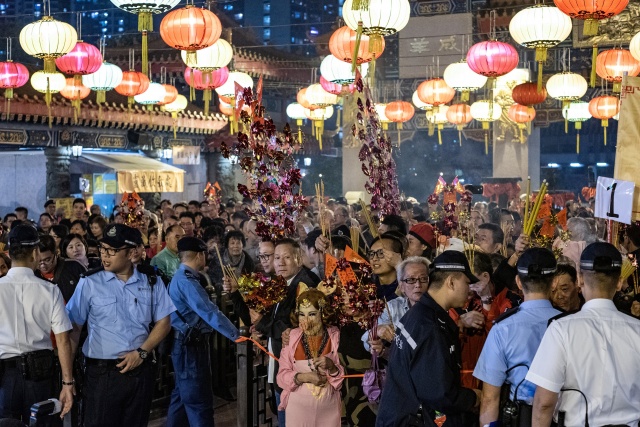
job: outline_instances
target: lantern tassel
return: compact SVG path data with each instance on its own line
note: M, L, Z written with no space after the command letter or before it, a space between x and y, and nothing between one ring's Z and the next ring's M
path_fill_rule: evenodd
M462 130L460 126L458 126L459 140L459 146L462 147L462 135L461 130Z
M351 10L354 11L368 11L369 9L369 0L354 0L352 4Z
M352 73L355 73L357 65L357 61L359 49L361 41L363 29L363 25L362 21L358 21L358 26L356 32L356 38L355 45L352 56Z
M177 139L177 114L179 114L175 111L171 111L171 116L173 120L173 133L174 139Z
M584 23L583 31L583 35L586 36L594 36L598 34L599 24L598 20L594 19L586 19Z
M13 98L13 88L8 88L5 90L6 110L6 117L7 121L9 119L10 111L10 105L11 101Z
M580 134L581 133L577 132L576 139L576 153L579 154L580 152Z
M428 136L432 136L434 135L435 127L434 123L430 121L428 123Z
M52 127L52 123L51 106L50 106L52 99L52 95L50 89L50 80L51 79L47 78L47 84L45 96L45 101L48 111L48 123L50 128Z
M128 97L128 107L130 111L133 105L135 100L134 101L134 97Z
M442 127L438 126L438 141L439 145L442 145L442 141L441 128Z
M106 92L101 90L99 91L97 91L96 98L96 102L99 106L100 105L106 101Z
M142 72L145 76L149 76L148 50L148 33L146 30L142 31L142 48L141 46L142 54Z
M203 97L204 103L204 114L205 116L209 116L210 105L211 95L211 91L210 89L206 89L205 88Z
M102 104L98 104L98 127L102 127Z
M298 129L298 142L301 146L303 144L302 133L300 126Z
M568 134L568 120L566 117L564 121L565 123L565 134Z
M383 39L382 35L378 34L372 34L370 35L369 36L369 52L373 54L374 56L379 53L382 52L383 48L382 43L383 43Z
M592 50L592 64L590 78L590 86L595 89L596 83L596 67L598 52L598 46L594 44Z
M191 67L197 64L197 55L196 51L192 50L187 50L186 58L186 62L185 60L187 66Z
M80 108L80 100L73 100L72 102L72 106L74 113L74 123L77 124L78 122L78 116Z
M488 132L486 132L484 133L485 147L485 155L488 155Z
M540 92L542 91L543 85L543 62L539 62L538 65L537 87L537 91Z
M194 71L192 68L190 75L190 82L191 80L190 87L190 102L192 102L196 99L195 92L194 84L195 86L194 77Z
M340 128L341 126L341 120L342 110L340 109L337 110L336 123L336 128Z
M46 73L55 73L56 71L55 59L53 58L45 58L44 61L44 67L43 71Z
M608 145L607 144L607 135L608 119L603 119L602 122L602 126L604 129L604 146Z
M469 101L470 97L470 92L467 90L463 90L461 93L460 98L461 102L465 102Z
M521 144L524 144L525 140L524 135L523 129L524 131L524 126L519 126L519 135Z
M319 144L319 148L321 152L323 149L323 143L322 139L324 130L324 120L317 120L316 123L318 128L316 130L316 136L318 140Z
M370 62L370 64L368 72L368 78L371 89L373 90L373 89L375 85L375 80L376 60L376 56L375 54Z

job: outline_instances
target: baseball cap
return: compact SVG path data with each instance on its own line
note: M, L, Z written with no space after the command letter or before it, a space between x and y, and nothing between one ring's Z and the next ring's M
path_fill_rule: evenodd
M601 272L611 272L621 270L622 266L622 257L620 252L612 244L605 242L595 242L587 246L583 251L580 258L580 269L583 270Z
M434 259L433 263L431 265L431 271L447 271L464 273L469 279L471 283L475 283L480 280L472 273L466 256L461 252L451 250L449 251L445 251Z
M415 237L419 240L424 244L428 245L432 248L436 248L436 240L433 228L430 224L424 223L420 223L411 227L409 233Z
M23 223L11 228L11 230L8 236L8 242L9 246L15 245L18 246L35 246L39 244L40 240L39 235L35 227L27 223Z
M207 246L204 241L198 238L189 236L185 236L178 241L177 247L179 252L187 251L200 252L207 252L208 250Z
M98 241L101 243L105 243L115 248L126 246L136 247L143 243L141 234L139 230L123 224L109 224L104 231L104 237Z
M557 262L554 255L550 250L543 248L530 248L523 252L519 258L516 266L518 274L526 276L546 276L555 274L557 267Z

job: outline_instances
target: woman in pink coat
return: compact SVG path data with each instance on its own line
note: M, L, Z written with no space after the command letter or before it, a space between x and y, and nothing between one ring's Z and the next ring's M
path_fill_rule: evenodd
M287 424L298 427L339 427L341 423L341 401L340 390L343 382L344 368L339 364L338 350L340 333L337 327L327 325L331 317L323 292L312 289L302 293L298 298L295 312L291 315L293 325L297 327L291 331L288 345L282 349L279 361L280 365L277 377L278 385L283 389L279 410L285 410Z

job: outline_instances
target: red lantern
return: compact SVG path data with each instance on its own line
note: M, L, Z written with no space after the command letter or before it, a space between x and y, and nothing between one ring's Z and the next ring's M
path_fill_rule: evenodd
M114 90L121 95L128 97L129 108L134 103L134 96L144 93L148 88L150 83L149 79L144 73L131 70L129 71L123 71L123 75L122 82Z
M609 49L598 54L596 64L596 73L603 79L613 83L613 93L619 93L621 89L621 83L625 72L630 76L637 76L640 72L640 63L631 54L629 50L620 48Z
M585 20L585 24L583 32L584 36L589 36L596 35L598 31L598 21L604 19L609 18L622 12L628 4L630 0L600 0L596 1L592 0L554 0L555 5L564 13L573 18L581 20Z
M209 109L211 98L211 91L225 84L229 77L229 72L227 67L223 67L216 70L205 72L187 67L186 66L184 74L185 79L191 88L191 99L195 99L194 90L203 90L203 99L205 103L204 114L209 115Z
M355 55L357 65L358 64L366 63L374 59L374 55L369 50L369 37L363 34L358 45L357 41L357 32L344 25L333 33L329 41L329 48L332 55L343 62L352 63ZM384 39L382 39L382 50L375 53L376 59L383 53L385 45ZM357 49L357 53L354 53Z
M473 119L470 110L470 106L466 104L461 103L459 104L454 104L449 107L446 114L446 117L449 122L455 125L459 132L459 143L461 147L462 137L461 131L466 124L470 123Z
M306 95L307 88L304 88L297 92L297 102L303 106L305 108L310 110L314 110L318 108L317 106L311 105L309 101L307 100Z
M513 122L517 123L518 127L520 131L520 138L521 144L525 142L523 131L527 126L527 124L532 122L535 119L536 113L535 109L533 107L520 104L516 103L511 105L508 111L508 116Z
M494 40L490 40L477 43L470 48L467 54L467 62L472 71L489 78L495 78L506 74L518 67L519 57L515 48L509 44Z
M413 116L415 111L413 106L411 103L404 101L394 101L387 104L385 110L385 114L388 119L398 124L398 129L402 129L402 123L410 120Z
M163 19L160 26L160 34L162 38L170 47L181 50L186 50L187 54L186 65L195 65L195 51L211 46L220 38L222 27L219 19L214 13L206 9L187 5L186 7L169 12Z
M98 48L90 44L80 41L78 41L73 50L65 55L58 58L55 61L58 68L63 74L73 75L77 80L81 80L82 75L92 74L98 71L102 64L103 58Z
M27 68L22 64L11 61L4 62L0 62L0 88L5 90L5 97L8 101L13 98L13 89L21 87L29 81L29 73Z
M418 98L423 102L434 106L435 107L448 103L455 97L455 90L448 86L443 78L435 78L425 81L420 84L417 89Z
M324 77L320 76L319 82L324 90L332 94L337 95L353 94L355 90L355 85L354 83L347 85L343 85L336 83L328 82Z
M80 112L81 100L85 98L90 94L91 90L73 77L66 79L66 86L60 91L60 95L65 98L71 101L71 103L74 109L74 120L76 123Z
M589 103L589 111L594 118L601 120L602 127L604 128L604 144L606 147L607 141L607 134L608 120L614 117L619 111L619 101L617 97L608 95L593 98Z
M167 84L163 84L162 86L164 87L165 91L165 98L160 102L156 105L160 105L160 106L169 104L173 102L177 99L178 94L178 90L173 85Z
M514 87L512 91L512 97L515 102L522 105L526 106L530 106L539 104L545 101L547 97L547 90L543 87L539 92L537 84L529 82L520 84Z

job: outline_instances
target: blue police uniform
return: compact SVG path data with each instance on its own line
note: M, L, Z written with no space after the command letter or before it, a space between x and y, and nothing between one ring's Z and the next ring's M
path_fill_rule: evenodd
M209 334L213 328L232 341L238 339L240 335L238 330L225 315L220 312L217 306L209 300L209 296L199 283L199 272L181 263L169 286L169 295L178 310L171 315L171 324L175 331L175 339L172 354L172 359L175 372L175 387L172 393L167 422L167 427L176 427L188 425L192 427L213 426L213 400L211 371L207 337L197 344L186 345L185 336L190 328L198 328L201 334Z
M149 336L151 321L156 322L166 317L175 310L161 279L157 277L154 287L150 286L148 276L134 268L132 276L125 283L118 279L115 273L101 270L81 278L73 295L67 305L67 312L73 324L82 325L88 322L88 336L83 346L86 366L85 379L85 427L122 425L133 426L147 426L155 376L152 362L147 361L132 371L122 374L116 366L124 355L139 348Z
M473 375L480 380L499 388L507 381L510 385L510 399L519 400L531 405L534 397L536 386L524 379L546 330L549 319L561 313L552 307L550 300L541 300L524 301L513 314L509 313L502 319L498 319L489 334L475 368ZM522 382L518 389L518 396L514 396L516 387ZM515 369L516 365L524 365Z

